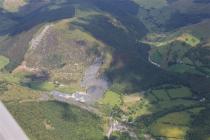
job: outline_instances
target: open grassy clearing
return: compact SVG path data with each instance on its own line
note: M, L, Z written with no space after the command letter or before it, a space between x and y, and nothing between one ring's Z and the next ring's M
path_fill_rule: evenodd
M31 140L69 140L69 139L74 140L104 140L103 131L101 127L101 122L100 118L95 115L88 112L80 109L76 107L63 103L55 102L27 102L23 103L14 103L6 104L8 108L20 125L24 130Z
M31 101L37 101L41 96L41 92L37 92L33 91L30 89L22 87L17 85L11 84L7 84L6 89L5 87L4 91L1 91L0 98L0 100L7 103L8 101L8 103L12 102L16 102Z
M153 94L153 96L154 96L160 101L169 100L169 99L168 95L164 89L162 90L151 90L153 91L149 94Z
M9 59L6 57L0 55L0 70L4 68L9 62Z
M179 88L175 88L163 89L153 90L149 92L147 92L143 98L143 100L147 101L148 104L145 106L143 106L147 109L145 110L149 110L146 112L150 112L152 113L161 111L173 108L174 107L189 107L193 105L199 104L199 101L193 100L186 100L186 98L191 98L193 95L191 91L186 87L181 87Z
M136 93L134 94L128 95L124 95L123 98L123 105L127 106L128 107L134 105L140 101L140 100L144 98L142 97L144 96L138 95L142 93Z
M190 129L188 133L187 138L189 140L196 140L200 139L205 140L209 140L210 138L209 132L210 130L209 123L210 125L210 119L209 115L210 111L209 106L207 108L202 110L195 118L190 126Z
M153 105L157 106L155 108L157 109L154 111L160 111L166 109L173 109L175 107L189 107L193 105L199 104L199 101L186 100L182 99L178 99L176 100L170 100L158 102L158 103Z
M201 75L208 75L209 73L208 68L206 69L201 67L199 68L195 66L186 64L175 64L173 65L168 67L167 70L172 72L179 73L184 74L182 73L187 73Z
M103 99L99 101L100 104L109 105L109 106L114 107L116 104L116 106L120 106L122 102L121 95L115 92L111 91L107 91L105 94Z
M44 81L45 82L40 81L37 81L28 83L27 84L26 86L31 88L31 89L43 91L50 91L55 90L60 91L66 93L71 93L75 92L79 90L80 89L75 87L71 86L73 87L66 85L60 85L52 82Z
M171 89L167 90L168 93L171 98L177 98L188 97L192 97L192 93L189 88L186 87L183 87L179 88Z
M124 96L124 95L120 98L120 97L117 93L118 97L113 93L107 97L105 97L105 101L103 98L104 104L105 104L113 106L116 105L121 109L122 116L127 116L128 119L130 117L134 119L142 115L150 114L156 112L160 112L164 110L169 110L178 107L189 107L193 105L199 104L199 101L191 100L187 100L184 98L190 98L192 97L192 93L189 89L184 87L183 87L178 88L166 89L153 90L145 95L144 96L136 95L130 95ZM130 98L131 99L133 100L131 102ZM120 99L122 99L124 100L120 100Z
M0 80L2 80L9 83L18 84L21 82L22 76L20 75L15 75L8 73L4 72L6 73L0 73Z
M168 123L172 125L176 125L185 126L190 123L190 117L188 113L184 112L175 112L177 113L172 113L165 116L159 119L159 122L166 123Z
M109 110L111 106L112 108L118 106L118 111L121 110L118 117L129 118L135 119L136 118L143 115L148 115L148 114L160 112L165 110L169 110L178 107L189 107L193 105L199 104L199 101L193 100L189 100L186 98L191 98L193 94L192 93L187 87L175 87L177 88L159 89L155 89L148 92L147 91L145 95L139 93L135 94L127 95L121 95L114 92L107 92L104 97L100 102L100 104L107 105L107 110Z
M109 91L105 93L104 98L99 101L100 106L100 109L108 115L112 112L118 112L117 116L113 116L116 117L119 119L127 120L129 118L135 119L136 117L147 114L150 114L151 112L152 105L150 103L147 99L142 96L144 95L139 95L140 93L131 94L127 95L122 95L118 93L116 93L112 91ZM103 106L103 107L101 106L102 104Z
M55 90L60 91L66 93L72 93L79 90L83 90L78 87L78 88L68 85L64 85L59 83L47 81L30 81L30 79L26 79L26 77L31 75L31 73L24 72L20 72L11 74L12 73L8 73L4 72L6 73L0 73L0 80L2 80L8 83L19 86L23 86L29 88L33 90L40 91L50 91Z
M181 139L186 139L188 131L189 131L190 127L191 124L194 119L194 116L198 115L204 108L200 107L202 108L196 108L190 109L186 111L180 112L171 113L159 118L154 122L151 124L150 129L151 133L156 137L164 137L168 140Z
M198 107L179 112L174 112L172 111L178 108L189 108L195 105L199 105L201 102L194 100L188 100L185 98L191 98L193 95L191 91L186 87L178 86L173 87L160 89L160 88L152 90L145 94L139 94L124 95L122 96L123 102L120 104L118 104L118 108L114 109L114 111L118 111L117 119L120 119L124 121L133 122L141 116L149 115L154 116L151 114L160 114L165 112L166 114L156 118L152 122L146 130L152 134L155 138L162 137L167 139L165 140L185 139L186 136L192 122L194 116L195 116L206 107ZM109 99L113 104L120 99L118 95L118 98L114 97L110 97ZM115 101L112 100L115 99ZM172 112L168 113L167 112Z
M193 47L197 46L200 42L200 40L194 36L190 34L186 34L188 33L184 34L180 35L182 36L177 37L176 41L177 40L182 41L189 45Z
M167 69L170 71L180 73L191 73L198 74L202 74L202 73L196 70L194 66L187 65L183 64L176 64L171 66Z
M187 113L197 115L195 114L199 114L202 110L205 110L205 107L199 107L191 109L190 109L186 111Z
M170 44L174 42L179 41L187 44L191 46L191 47L195 47L201 42L200 39L192 35L193 34L185 33L182 34L178 32L176 34L176 32L174 33L169 34L171 33L169 33L161 35L160 33L160 35L152 33L153 34L148 34L145 39L142 40L142 42L156 47L162 47Z
M157 122L153 123L151 127L151 132L154 136L159 137L166 137L167 139L167 140L171 138L178 139L184 139L185 136L188 129L186 126L181 125L181 126L177 123L172 122L177 120L179 119L183 119L182 122L182 123L186 124L189 118L188 116L183 114L184 115L178 114L179 115L173 114L172 113L173 117L172 118L168 118L171 116L166 116L165 118L163 117L157 120ZM172 121L168 120L169 119L173 119ZM175 120L174 119L175 117L177 119Z
M56 88L56 85L51 82L44 82L39 81L35 82L31 82L29 85L29 87L36 90L51 91Z
M162 87L163 89L160 88L151 90L151 91L146 92L144 99L149 101L149 105L147 105L147 109L149 112L147 113L143 112L148 115L151 115L150 122L149 124L145 124L149 126L148 132L149 132L156 138L161 138L161 137L167 140L184 139L186 139L191 126L192 122L197 115L203 110L205 109L205 105L198 107L195 105L202 105L199 100L187 100L193 97L193 93L191 92L189 88L182 86L176 86L172 87L168 86L170 87ZM190 108L182 111L182 108ZM178 109L179 107L180 111L174 111ZM195 106L194 108L192 107Z
M141 100L132 105L130 105L124 104L122 108L122 109L128 117L128 121L133 121L133 119L135 119L140 116L143 115L151 114L154 108L152 104L146 99L142 98ZM132 120L129 120L130 119Z
M173 98L177 98L192 97L192 93L189 88L181 86L181 87L172 88L164 89L152 90L146 94L146 97L147 99L153 101L151 102L158 101L163 101L172 100Z

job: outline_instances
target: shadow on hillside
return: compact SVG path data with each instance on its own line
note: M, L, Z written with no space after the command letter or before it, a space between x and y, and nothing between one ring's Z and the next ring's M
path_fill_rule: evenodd
M54 5L50 3L42 6L41 6L32 12L28 13L30 14L22 15L24 10L21 10L20 8L19 12L13 13L11 13L2 9L0 9L0 15L10 19L18 23L15 24L15 25L8 29L0 31L0 35L4 35L8 34L12 36L28 30L37 25L50 22L56 21L62 19L69 18L73 17L75 13L75 9L73 5L70 3L63 3L56 5L58 7L52 8L49 7ZM27 7L31 7L32 4L34 4L34 2L30 1L28 4L21 8L27 10Z
M126 93L138 92L143 90L147 90L149 88L167 84L184 85L191 88L193 92L197 94L201 94L203 96L210 96L207 94L209 90L210 92L210 87L205 85L210 84L210 79L203 76L186 74L179 74L166 71L151 64L148 60L148 52L150 47L137 41L140 39L139 36L143 36L147 33L144 30L144 25L139 29L136 26L136 30L142 30L137 36L129 26L124 26L128 28L129 32L126 32L122 29L114 26L109 20L106 16L96 16L86 19L79 19L85 22L74 22L75 25L82 27L88 32L92 34L96 38L102 41L109 46L113 47L113 55L114 59L110 69L106 72L108 76L113 83L118 83L122 84L127 85L123 92ZM198 80L202 84L198 84Z

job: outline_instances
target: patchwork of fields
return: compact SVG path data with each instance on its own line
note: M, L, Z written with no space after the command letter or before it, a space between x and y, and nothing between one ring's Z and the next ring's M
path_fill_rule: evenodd
M139 140L143 139L180 140L210 140L210 122L210 85L210 11L210 3L197 0L126 0L119 1L107 0L39 0L35 1L15 0L0 0L0 98L29 137L33 140L108 140ZM87 105L80 94L85 94L88 98L95 97L97 101ZM79 100L71 101L70 96L81 96ZM57 98L51 96L52 91L60 93ZM110 138L106 135L111 131ZM99 85L104 84L105 88Z

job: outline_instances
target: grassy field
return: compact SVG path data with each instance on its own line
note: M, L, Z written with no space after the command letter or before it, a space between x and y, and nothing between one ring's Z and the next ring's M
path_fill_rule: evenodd
M81 140L86 139L94 140L103 139L101 125L101 120L96 116L71 106L55 102L31 102L39 100L43 91L59 90L68 93L72 93L80 84L85 70L93 61L97 57L102 57L104 65L102 68L110 79L113 84L110 90L104 96L100 103L104 108L111 108L119 114L117 119L128 118L129 122L135 123L130 127L136 127L135 122L143 118L154 136L159 136L168 137L184 138L191 122L191 115L195 115L199 110L186 110L192 113L185 112L177 112L178 109L184 109L189 108L195 105L203 105L197 100L192 98L194 94L189 89L184 87L176 88L155 88L165 84L181 84L189 86L196 93L208 96L208 91L209 79L204 77L198 77L194 74L200 74L196 68L202 66L209 70L209 53L205 47L200 47L208 37L209 21L201 28L193 29L198 25L197 23L209 16L209 4L198 4L197 6L190 0L169 1L165 0L127 0L117 3L113 1L80 0L63 3L57 0L55 3L49 3L49 7L35 9L35 12L23 13L24 17L21 16L22 13L13 13L15 18L11 18L5 14L0 15L0 31L3 30L3 34L11 34L15 28L15 35L1 40L0 53L8 57L10 60L9 66L7 65L7 70L11 70L21 63L24 58L27 63L27 66L48 69L50 77L45 81L33 81L26 87L19 86L21 82L25 80L25 76L21 76L6 74L1 74L0 78L3 82L0 88L5 90L0 97L7 105L23 127L31 139L69 139L69 138ZM43 38L40 45L33 50L27 51L29 42L39 34L45 25L50 22L54 24L48 35ZM150 58L155 62L161 65L160 69L148 62L148 53L150 47L152 48L150 52ZM152 39L150 38L144 42L139 42L146 34L156 32ZM13 3L14 5L8 5L8 9L17 10L21 4L17 3ZM182 33L177 28L194 23L192 27L184 28ZM49 81L57 81L66 86L60 86ZM123 134L116 134L117 137L127 137ZM14 26L11 32L6 30ZM141 91L145 91L146 94L140 94ZM159 33L164 30L168 33ZM147 122L147 117L152 119ZM69 20L73 15L77 16ZM197 14L202 10L202 14ZM7 64L1 64L3 67ZM58 21L65 18L66 20ZM138 126L138 130L142 129Z
M188 88L182 87L183 88L172 89L164 90L166 89L153 90L145 95L146 96L128 95L131 97L125 96L123 96L123 103L119 106L121 110L122 110L124 115L128 117L132 117L133 119L137 118L142 115L147 115L153 113L161 112L161 111L173 109L175 107L189 107L198 103L199 102L195 101L183 99L185 97L192 97L192 93L190 92ZM128 100L132 98L134 100L130 101L132 100ZM113 98L109 100L109 101L113 99Z
M177 37L176 41L177 40L182 41L189 45L193 47L197 46L200 42L200 40L194 36L190 34L186 34L188 33L184 34L180 35L182 36Z
M174 98L180 98L180 99L184 97L192 97L192 93L189 88L181 86L182 87L180 87L165 89L152 90L152 91L146 94L146 98L147 98L152 101L163 101L172 100Z
M6 57L0 55L0 70L4 68L9 62L9 59Z
M134 119L141 115L150 114L151 112L151 110L150 110L152 106L150 102L148 100L138 93L127 95L122 95L118 93L116 93L112 91L108 91L104 96L104 98L99 101L99 104L102 105L101 110L106 112L108 115L113 111L119 111L119 114L117 114L117 118L119 119L123 119L120 117L124 116L126 118L130 118Z
M70 93L70 94L79 90L83 90L82 88L74 86L67 85L63 85L57 84L53 82L47 81L34 81L32 82L31 82L24 84L23 85L30 88L34 90L43 91L50 91L48 92L55 90L60 91L66 93Z
M191 108L192 106L201 104L200 102L195 100L188 100L188 98L192 98L193 94L188 87L180 86L169 86L167 87L159 88L151 90L145 94L138 93L129 95L123 95L120 99L120 95L112 92L108 92L107 96L104 96L103 103L112 106L117 105L119 113L117 117L119 119L130 121L138 124L135 120L138 120L139 116L143 116L152 115L151 123L145 128L140 128L146 130L150 133L156 138L164 137L167 140L184 139L186 138L189 130L190 130L190 126L195 116L206 107L199 107ZM179 109L190 108L184 111L174 111L179 108ZM139 126L136 128L139 132L140 127ZM119 137L118 135L115 137ZM163 114L159 115L156 114Z
M189 128L187 127L190 123L190 118L189 114L188 114L184 112L179 112L177 113L172 113L163 117L160 118L155 122L151 125L151 131L153 135L162 137L166 137L168 139L166 140L179 139L184 139L186 135L186 133Z
M54 102L29 102L27 103L11 103L6 105L10 111L17 120L20 125L25 131L31 140L70 140L68 139L75 140L104 140L103 131L101 125L101 120L95 115L85 111L78 108L64 103Z
M153 123L150 127L152 134L157 137L164 137L168 140L183 139L187 139L188 131L190 130L192 122L194 121L194 116L199 114L205 108L196 108L181 112L179 112L171 113L159 118L154 122Z
M202 73L196 70L194 66L187 65L183 64L176 64L171 66L167 69L170 71L178 73L189 73L198 74L202 74Z
M170 87L164 87L156 89L154 89L146 93L143 99L143 100L147 100L149 104L143 106L147 109L147 113L143 112L144 114L151 115L150 122L151 123L147 124L149 127L148 132L149 132L156 138L165 138L166 140L185 139L187 138L188 132L191 128L190 126L195 116L197 116L201 111L205 109L205 107L195 107L193 108L192 106L201 104L199 103L201 102L194 100L186 100L193 97L193 94L188 87L178 86L173 87L169 86ZM182 112L182 108L190 108L188 109ZM180 111L174 111L179 108L180 108Z
M153 33L152 34L148 34L145 39L144 38L142 42L149 44L153 46L158 47L165 46L174 42L179 41L187 44L191 46L191 47L195 47L196 46L201 42L200 39L192 35L193 34L185 33L182 34L178 32L176 33L177 32L169 34L159 34L161 35ZM151 41L146 41L149 40Z
M101 104L108 105L112 107L114 107L116 104L116 106L120 106L120 105L122 102L121 95L115 92L111 91L107 91L105 94L103 99L98 102Z
M209 140L210 138L210 137L209 133L210 129L209 125L210 121L209 115L210 111L209 107L207 108L202 110L195 118L190 126L190 129L188 133L187 139L190 140L198 140L196 139Z
M178 98L187 97L191 97L192 96L192 92L188 89L190 88L183 87L179 88L171 89L167 90L168 93L171 98Z
M194 101L181 99L176 99L178 100L170 100L159 102L156 104L155 104L156 106L156 110L153 111L162 111L166 109L170 109L169 110L174 108L175 107L189 107L191 106L199 103L198 101Z
M121 115L127 116L127 118L131 117L134 119L142 115L148 115L148 114L160 112L165 110L169 110L178 107L189 107L191 106L199 103L199 101L193 100L188 100L185 98L191 98L193 95L189 88L180 86L182 87L171 88L165 89L155 89L148 92L147 91L145 95L139 93L127 95L120 95L114 92L108 91L105 95L103 99L99 102L100 104L107 105L112 107L117 106L121 111Z
M151 94L153 94L153 96L154 96L160 101L169 100L169 98L165 90L153 90Z
M7 84L7 85L4 91L1 91L0 98L1 101L6 102L16 102L33 101L37 101L41 96L41 92L33 91L30 89L22 87L17 85L11 84Z
M56 85L50 82L44 82L39 81L35 82L31 82L29 86L31 88L36 90L51 91L56 88Z
M154 108L153 107L151 103L147 99L143 99L142 97L142 99L135 103L136 104L130 105L126 104L126 103L123 105L122 109L128 117L129 118L135 119L142 115L144 115L151 114Z

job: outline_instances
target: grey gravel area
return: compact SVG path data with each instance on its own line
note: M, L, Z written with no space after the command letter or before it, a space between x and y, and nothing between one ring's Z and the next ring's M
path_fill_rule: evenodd
M87 88L86 89L86 91L89 97L89 102L94 102L103 97L104 92L108 89L108 84L109 86L108 80L104 77L99 75L99 71L103 61L101 58L97 58L94 63L87 68L84 75L83 79L81 83L81 87Z

